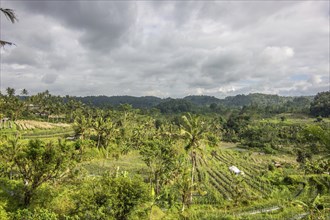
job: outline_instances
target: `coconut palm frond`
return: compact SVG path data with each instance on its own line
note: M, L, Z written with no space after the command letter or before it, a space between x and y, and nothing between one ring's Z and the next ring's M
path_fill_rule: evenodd
M13 23L15 23L15 20L17 23L18 19L14 11L15 10L10 9L6 9L0 8L0 11L3 12L7 19L8 19Z
M14 43L0 40L0 47L4 47L6 45L16 45Z

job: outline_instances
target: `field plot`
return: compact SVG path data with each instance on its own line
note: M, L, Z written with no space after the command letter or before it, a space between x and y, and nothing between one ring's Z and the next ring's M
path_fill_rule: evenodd
M196 179L201 182L204 181L207 190L211 195L205 194L206 199L196 195L196 205L212 205L206 208L214 207L214 205L232 207L226 210L212 208L208 213L208 218L204 218L202 215L196 214L195 219L221 219L225 216L236 219L299 219L304 216L308 216L307 204L330 190L330 178L328 174L310 175L305 175L295 168L298 163L287 156L286 157L265 155L254 152L239 152L234 149L223 148L208 153L203 156L198 158ZM274 164L274 161L279 161L284 166L273 170L269 170L270 164ZM322 196L322 207L330 207L329 196ZM270 175L275 175L281 175L284 179L280 182L274 183ZM240 171L237 174L228 168L235 166ZM304 201L305 206L297 205ZM284 185L289 188L283 190ZM214 198L220 198L216 202Z
M70 136L74 134L73 130L72 125L65 123L53 123L40 121L30 120L16 120L13 125L11 129L0 130L0 134L3 135L13 135L20 134L23 139L38 138L56 138L61 137Z
M142 174L146 176L147 171L147 167L141 159L137 151L133 151L128 153L127 155L123 155L117 159L112 158L106 159L104 157L103 152L102 152L95 150L94 153L95 154L94 157L100 157L103 159L96 159L83 163L82 165L87 171L89 176L101 176L105 172L113 170L117 170L121 172L126 172L134 174Z
M30 120L19 120L15 121L15 122L17 129L18 130L23 130L40 129L46 129L63 128L70 128L71 126L71 125L64 123L53 123L45 122Z
M209 186L214 188L222 198L229 200L237 200L242 197L249 199L265 198L270 196L273 188L270 183L261 178L262 174L266 172L266 165L262 163L253 163L252 158L244 158L235 154L235 152L228 150L220 150L212 152L212 155L206 157L206 159L200 158L198 160L197 175L200 176L205 175L200 173L206 173ZM236 174L228 168L234 166L239 169L239 173Z

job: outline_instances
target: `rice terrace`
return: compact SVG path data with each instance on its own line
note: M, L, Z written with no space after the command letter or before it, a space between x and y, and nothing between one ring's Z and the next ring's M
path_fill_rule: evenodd
M0 79L0 220L94 220L125 219L173 220L180 219L202 220L315 219L330 220L330 117L329 64L329 1L115 1L79 1L0 1L1 26L0 47L1 54Z

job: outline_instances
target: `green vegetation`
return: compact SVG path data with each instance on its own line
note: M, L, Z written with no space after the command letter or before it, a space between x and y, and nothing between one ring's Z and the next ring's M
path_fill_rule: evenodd
M310 110L312 115L316 116L329 117L330 113L330 93L329 91L327 92L322 92L317 94L311 104Z
M309 96L295 97L283 97L276 95L271 95L255 93L247 95L239 95L223 99L219 99L215 97L207 96L188 96L181 99L177 99L167 98L163 99L150 96L143 97L121 96L111 96L113 97L102 96L70 97L76 101L80 101L86 105L95 106L99 108L109 108L111 107L116 108L123 104L130 104L133 108L148 109L156 108L163 113L202 112L200 113L211 112L223 113L231 109L239 109L245 106L258 111L258 113L268 114L291 113L299 113L308 114L310 111L311 102L313 101L313 97Z
M87 105L72 97L54 97L47 91L31 96L17 96L14 89L8 88L5 95L0 95L0 219L300 219L328 219L330 207L330 169L329 154L330 138L329 118L323 114L313 114L313 106L326 106L315 103L324 103L324 93L317 95L312 103L310 97L285 98L277 96L259 94L231 97L218 102L215 97L199 96L190 96L183 99L170 99L157 103L160 99L148 98L154 108L137 109L116 98L121 105L111 107L106 104L98 103L101 108L94 105L90 96L91 104ZM312 118L312 114L324 118Z

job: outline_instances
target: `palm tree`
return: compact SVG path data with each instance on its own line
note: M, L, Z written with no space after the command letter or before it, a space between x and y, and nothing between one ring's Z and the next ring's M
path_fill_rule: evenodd
M79 113L76 117L74 121L73 127L75 134L75 136L80 138L82 140L84 139L86 134L91 126L91 121L89 117L86 118L80 111Z
M8 87L7 89L6 87L6 90L8 97L13 97L14 96L16 91L14 90L16 89L12 88Z
M21 92L21 95L26 96L28 95L28 92L24 87Z
M19 21L18 20L16 15L14 11L15 10L9 9L0 8L0 11L4 13L7 19L8 19L13 23L15 23L15 21Z
M3 14L4 12L5 17L11 21L12 23L16 23L14 22L19 20L18 19L14 11L15 10L9 9L0 8L0 10ZM6 45L14 45L14 43L6 41L0 40L0 47L2 47Z
M194 184L194 178L196 166L197 152L199 152L202 154L203 151L201 147L201 141L205 139L205 135L208 129L207 128L206 124L202 121L201 120L199 116L192 116L192 115L188 113L187 116L182 116L183 123L181 125L181 134L183 138L187 140L187 144L185 147L186 152L190 155L191 165L191 186L195 185ZM192 203L192 190L190 193L190 201L188 202Z
M95 131L97 135L97 147L100 148L100 147L107 148L110 140L111 138L112 132L113 132L115 128L113 123L109 117L107 118L102 117L104 116L98 116L92 124L92 126Z

